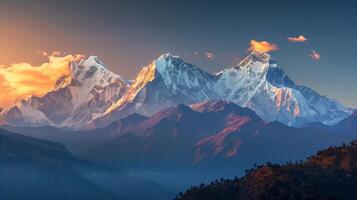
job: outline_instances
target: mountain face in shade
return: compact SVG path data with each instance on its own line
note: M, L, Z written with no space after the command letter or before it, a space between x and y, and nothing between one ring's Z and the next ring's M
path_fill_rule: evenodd
M148 118L138 114L134 114L116 121L105 127L100 128L96 129L86 130L65 130L58 128L50 126L34 127L25 127L3 126L1 127L11 132L17 133L31 137L48 141L56 142L64 145L72 152L76 154L94 146L96 146L107 141L108 141L125 133L141 122Z
M91 162L80 159L73 155L62 145L17 134L0 129L0 199L12 199L16 200L31 199L77 200L122 199L133 200L150 199L148 200L165 199L172 199L173 195L169 190L158 184L127 174L121 170L117 170L96 165ZM140 188L140 193L137 192L137 188ZM50 136L52 132L47 131Z
M332 147L318 153L302 163L294 164L290 163L283 165L274 165L270 164L257 167L248 171L244 177L231 180L225 180L223 179L214 181L207 185L203 184L197 187L193 187L184 193L181 193L176 200L189 200L194 199L196 200L219 199L231 200L236 199L276 199L280 200L287 199L339 199L346 200L355 199L357 192L355 189L357 182L357 141L356 141L347 146L337 147Z
M332 144L345 141L343 137L339 137L323 129L311 128L302 129L290 127L277 122L265 122L251 110L226 101L209 101L189 106L182 104L176 107L171 107L155 114L147 119L128 129L118 137L86 151L83 156L89 159L102 163L124 167L133 167L137 166L150 167L156 167L164 165L181 166L193 166L208 165L234 166L250 166L255 163L270 161L298 160L304 158L317 150Z
M24 136L8 132L4 130L0 129L0 199L12 199L16 200L25 199L53 199L57 200L98 199L119 199L116 195L101 188L85 178L76 170L74 166L82 166L89 165L89 163L78 159L74 156L63 146L55 143L39 140Z
M4 118L7 124L18 126L39 126L50 125L60 127L68 127L77 129L82 127L101 114L122 96L126 90L127 86L126 82L119 76L109 71L105 65L95 56L92 56L78 63L73 61L70 65L71 76L58 79L54 89L42 97L32 97L26 100L23 100L15 106L3 111Z
M357 135L357 111L355 111L352 115L345 119L341 121L332 127L333 130L339 133L347 133Z
M122 159L127 161L122 163L141 162L145 162L155 165L155 163L162 164L169 163L184 164L186 165L192 163L192 150L199 139L210 135L222 129L227 122L227 116L236 116L238 119L242 114L242 120L249 118L253 120L259 120L259 118L254 112L237 106L233 104L221 101L216 103L208 102L206 104L221 104L219 109L208 112L198 112L183 104L176 107L170 107L139 123L131 129L129 129L118 138L91 149L84 155L93 158L97 155L103 155L99 159L104 162L109 160L118 161ZM127 152L132 152L129 158Z
M252 109L265 121L278 121L290 126L300 126L312 122L319 122L329 125L334 124L350 115L352 111L335 101L320 95L312 89L295 84L267 53L254 51L235 67L226 69L214 75L204 71L196 66L185 62L181 57L164 54L140 71L135 80L130 82L122 80L119 76L112 73L97 58L92 56L78 64L73 62L71 66L72 77L64 77L58 80L56 88L43 97L33 97L20 103L13 107L2 111L6 123L18 126L28 126L51 125L59 127L67 127L76 129L83 128L94 128L103 127L117 120L136 113L146 116L151 116L163 109L181 104L187 105L210 100L225 100L233 102L238 105Z

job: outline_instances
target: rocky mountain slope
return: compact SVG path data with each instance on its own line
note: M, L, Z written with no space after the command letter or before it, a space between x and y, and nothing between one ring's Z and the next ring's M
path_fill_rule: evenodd
M332 130L339 133L348 133L354 135L356 135L357 133L357 111L352 114L352 115L336 124L332 127Z
M266 122L249 109L243 108L233 103L225 101L208 101L203 103L194 104L190 107L182 104L176 107L171 107L159 112L122 132L115 138L96 147L90 149L82 155L87 158L102 163L124 167L133 167L137 166L156 167L164 165L181 166L195 166L208 164L212 167L216 165L227 166L235 166L240 165L242 169L255 163L269 161L285 161L302 159L316 151L329 145L338 143L348 140L344 134L336 135L324 129L314 128L293 128L278 122Z

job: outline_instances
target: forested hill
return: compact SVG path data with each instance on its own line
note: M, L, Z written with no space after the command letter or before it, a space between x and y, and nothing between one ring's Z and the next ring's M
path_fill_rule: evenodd
M244 177L231 180L217 180L207 185L202 184L199 186L191 187L187 192L179 194L177 199L184 200L213 200L248 199L252 200L257 199L315 199L325 200L330 199L344 199L348 200L356 199L357 195L357 140L347 145L343 145L339 147L331 147L325 150L319 152L305 161L297 163L287 163L283 165L268 164L256 167L248 171Z

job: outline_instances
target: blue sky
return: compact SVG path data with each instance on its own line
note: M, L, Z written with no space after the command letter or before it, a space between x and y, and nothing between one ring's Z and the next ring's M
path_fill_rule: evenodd
M306 85L329 97L334 98L350 106L357 107L357 63L355 49L357 45L356 6L354 1L303 1L213 1L115 1L105 0L101 1L85 0L70 1L18 0L0 0L0 45L0 64L7 65L18 62L41 63L44 58L36 54L36 51L57 51L69 53L81 53L87 55L97 55L114 71L127 79L134 78L140 68L161 54L167 52L181 56L189 62L196 64L212 72L234 65L246 55L250 40L267 41L278 45L279 50L270 53L273 57L289 75L292 79L301 84ZM287 37L297 36L304 35L308 40L302 43L292 43L287 41ZM309 55L313 49L321 55L321 59L313 60ZM207 59L206 53L212 53L213 58Z

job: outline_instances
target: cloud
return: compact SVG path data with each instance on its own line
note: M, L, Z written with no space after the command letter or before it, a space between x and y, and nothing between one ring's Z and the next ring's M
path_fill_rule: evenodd
M290 42L298 43L299 42L306 42L307 40L307 38L305 36L301 35L300 36L294 37L289 37L286 39Z
M41 55L47 57L51 55L52 56L60 56L62 53L59 51L54 51L51 53L49 53L45 51L38 50L37 52L36 50L36 53Z
M34 66L28 63L21 63L13 64L9 66L0 65L0 107L5 107L10 105L24 98L32 96L41 96L45 94L54 87L56 82L59 77L68 76L70 75L69 66L70 62L76 60L82 59L84 57L81 55L74 55L58 56L57 57L58 53L54 53L48 56L48 61L38 66ZM41 52L42 55L48 55L48 53Z
M321 56L317 51L313 50L312 50L310 55L309 56L314 60L320 60Z
M204 55L205 53L206 58L210 60L214 59L215 55L213 53L209 52L205 52Z
M266 52L275 51L279 49L277 45L272 43L266 42L268 41L261 41L251 40L250 43L250 48L247 50L252 51L259 51Z
M10 97L9 99L9 94L10 96L12 92L12 88L8 85L6 80L5 80L4 76L0 74L0 108L7 105L11 104L13 101Z
M43 56L48 57L49 54L45 51L41 51L40 50L36 51L36 53Z

